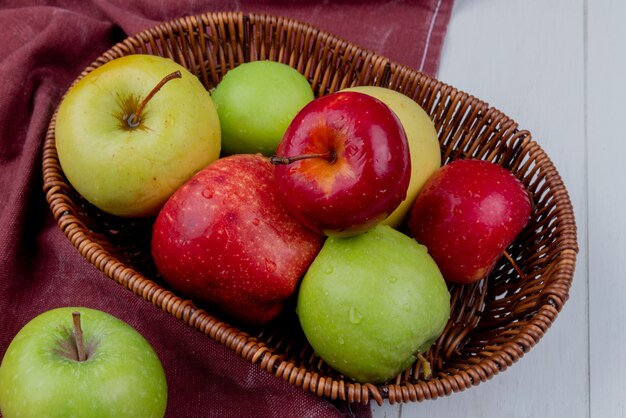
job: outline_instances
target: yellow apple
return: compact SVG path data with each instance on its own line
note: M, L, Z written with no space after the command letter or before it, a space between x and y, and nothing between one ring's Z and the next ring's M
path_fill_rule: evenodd
M151 55L131 55L110 61L86 75L69 90L59 107L56 122L56 146L62 169L72 186L88 201L102 210L118 216L139 217L154 215L174 191L194 174L219 157L221 146L220 124L216 110L209 93L195 76L173 60Z
M405 95L390 89L376 86L359 86L346 89L344 90L359 92L373 96L384 103L396 114L405 130L408 141L411 158L411 175L406 198L382 223L397 228L406 218L412 204L425 182L441 166L441 155L437 132L431 119L425 111L414 101Z

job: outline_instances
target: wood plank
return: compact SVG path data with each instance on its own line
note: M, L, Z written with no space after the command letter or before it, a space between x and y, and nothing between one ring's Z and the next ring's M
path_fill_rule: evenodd
M626 153L626 142L620 130L624 117L626 90L626 56L624 46L626 39L626 28L623 23L626 16L626 3L620 0L588 0L588 64L587 68L588 128L589 236L589 255L590 345L591 383L590 404L592 417L626 417L626 358L623 347L626 343L626 278L623 271L623 262L626 256L626 196L624 184L626 177L626 165L623 160Z
M488 0L457 1L450 24L439 75L440 79L491 103L516 120L521 128L530 130L535 138L551 157L568 187L576 212L581 249L570 299L546 336L522 359L508 370L479 386L443 399L402 405L398 407L403 418L424 416L461 417L588 417L589 408L587 304L586 195L585 167L584 44L584 0L515 0L496 2Z
M386 401L384 405L379 406L373 401L371 402L372 416L375 418L401 418L401 405L397 404L391 405Z

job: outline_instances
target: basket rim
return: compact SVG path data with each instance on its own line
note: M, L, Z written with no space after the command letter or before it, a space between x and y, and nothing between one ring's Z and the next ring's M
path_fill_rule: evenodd
M192 30L194 25L208 20L234 19L242 26L246 20L279 22L309 31L315 36L323 36L332 48L350 48L354 54L368 55L371 62L384 66L383 75L410 73L425 83L435 83L455 95L460 95L485 107L487 111L512 123L516 132L528 141L529 158L541 162L541 169L551 174L545 178L555 195L556 216L567 224L563 231L560 246L561 250L554 262L552 272L555 277L551 285L560 290L559 294L551 293L547 302L530 318L524 331L485 358L481 358L454 374L435 375L430 381L419 380L415 383L398 381L377 385L321 376L284 358L259 340L196 307L192 301L181 298L122 262L101 245L91 239L90 231L81 221L72 207L65 191L69 185L62 174L56 151L55 138L55 126L58 106L52 114L44 142L42 164L44 185L43 190L54 217L64 234L86 259L113 280L147 301L235 352L239 356L281 379L323 397L363 403L373 398L380 406L386 398L391 403L433 399L461 391L485 381L514 364L540 340L556 318L569 296L578 250L576 224L572 204L564 184L552 161L528 131L518 129L514 120L488 103L432 77L363 48L305 22L263 13L223 12L211 12L195 15L185 16L164 22L128 37L104 52L79 74L60 99L59 103L72 86L92 70L113 59L126 54L124 48L132 49L156 32L172 33L174 25Z

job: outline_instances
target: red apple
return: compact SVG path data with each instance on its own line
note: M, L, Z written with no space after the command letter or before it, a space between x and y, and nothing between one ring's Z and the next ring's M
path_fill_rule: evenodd
M471 283L488 275L493 269L498 259L526 225L530 216L532 205L528 194L522 183L509 171L494 163L478 160L457 160L446 165L433 174L429 179L415 201L410 214L408 224L411 235L420 243L426 246L447 281L463 283Z
M160 212L153 227L152 252L157 269L169 285L195 300L207 302L231 317L245 322L260 324L273 320L280 312L285 300L292 295L305 271L321 248L323 237L314 233L295 220L280 203L275 191L273 166L265 156L240 154L218 160L201 171L175 192Z
M297 114L285 133L272 160L276 165L276 185L284 203L295 217L313 230L329 235L354 235L365 231L381 221L392 212L405 199L410 177L410 159L409 148L405 132L397 117L383 102L362 93L350 92L340 92L318 98L307 105Z

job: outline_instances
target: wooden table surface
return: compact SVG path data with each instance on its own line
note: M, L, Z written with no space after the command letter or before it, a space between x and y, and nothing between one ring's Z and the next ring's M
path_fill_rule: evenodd
M528 129L554 162L568 189L575 211L580 249L570 298L548 332L536 346L511 368L476 387L432 401L395 405L373 406L374 417L483 417L588 417L599 418L626 417L626 354L623 345L626 341L626 276L622 271L626 257L626 138L619 128L626 119L626 1L620 0L456 0L443 52L439 79L488 102L516 120L522 129Z

